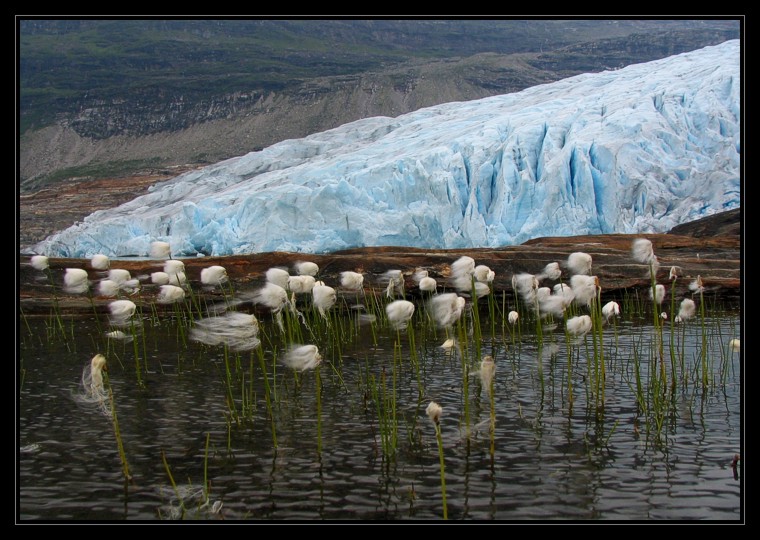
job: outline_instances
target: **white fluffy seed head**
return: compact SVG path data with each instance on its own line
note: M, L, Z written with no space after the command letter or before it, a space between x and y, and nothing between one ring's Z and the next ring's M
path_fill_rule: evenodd
M553 262L546 265L542 271L538 274L537 278L540 280L546 279L553 280L558 280L561 276L561 270L560 266L558 262Z
M125 269L110 269L108 275L108 279L117 283L120 285L131 279L131 275L129 271Z
M473 275L475 270L475 260L468 256L462 256L453 263L451 265L451 273L454 278L462 277L464 276L469 277Z
M433 319L440 328L450 328L458 321L462 314L467 301L455 293L445 293L433 296L428 302L428 311Z
M169 274L161 271L162 272L154 272L150 274L152 284L162 285L169 284L170 280Z
M477 265L474 270L474 274L476 281L484 283L488 283L492 282L495 278L495 272L485 265Z
M610 301L602 307L602 314L607 320L620 314L620 308L618 303L614 301Z
M574 252L569 255L567 261L567 266L570 272L573 274L589 275L591 273L592 263L592 256L583 252Z
M166 242L160 241L153 241L150 246L150 258L169 258L171 254L170 244Z
M632 244L632 256L635 261L644 264L652 264L656 259L653 250L653 246L650 240L643 238L636 238Z
M287 366L297 371L304 371L316 368L322 362L322 357L316 345L293 345L282 358L282 362Z
M423 276L419 281L419 287L421 291L428 292L433 292L437 290L437 282L433 277Z
M201 270L201 284L215 286L224 284L229 280L226 269L222 266L214 265Z
M442 408L437 402L431 401L426 409L426 413L429 418L434 424L439 424L442 413Z
M296 276L290 276L288 282L288 289L294 293L302 294L303 293L311 293L316 283L316 281L314 277L310 275L298 275Z
M34 269L41 271L45 270L45 269L49 268L49 260L47 256L41 255L35 255L30 258L30 263Z
M100 270L106 270L110 267L110 262L109 258L105 255L101 254L95 254L91 259L91 265L93 269Z
M185 298L185 291L181 287L173 285L167 284L161 286L157 301L162 304L169 304L181 301Z
M595 276L591 276L579 274L571 277L571 288L574 293L576 305L590 305L596 297L598 290L598 278Z
M358 291L363 288L364 276L360 273L355 272L351 271L345 271L340 273L340 277L341 287L348 290L353 291Z
M284 289L288 288L288 282L290 277L289 272L284 268L278 267L269 268L266 272L266 281L273 284L277 285Z
M118 295L120 288L119 284L109 279L101 280L98 286L98 291L101 296L114 297Z
M86 292L89 287L88 274L86 270L78 268L66 268L64 276L64 287L67 292L77 294Z
M307 261L300 261L295 263L294 267L298 275L316 276L319 271L319 267L316 263Z
M654 300L658 304L662 304L665 296L666 292L664 285L660 284L656 284L654 294L650 286L649 291L649 296L650 300Z
M681 303L679 309L678 317L680 317L681 321L685 321L694 317L696 313L696 304L692 299L684 298Z
M174 274L183 273L185 272L185 266L183 262L179 260L173 259L165 261L163 269L165 273L170 275Z
M391 324L396 329L402 329L406 328L415 311L415 306L412 302L405 300L397 300L390 303L386 306L386 313Z
M581 315L579 316L573 317L567 320L566 327L569 333L574 336L583 336L591 330L592 326L592 321L589 315Z

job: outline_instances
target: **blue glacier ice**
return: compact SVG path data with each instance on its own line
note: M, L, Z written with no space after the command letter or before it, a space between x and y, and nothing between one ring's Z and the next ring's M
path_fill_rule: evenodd
M148 256L152 240L170 242L174 256L225 255L275 251L322 253L352 247L392 245L442 249L514 245L536 237L588 234L664 232L678 224L741 206L740 42L735 41L617 70L577 76L506 95L430 107L394 118L374 116L300 139L283 141L268 148L199 169L152 186L148 193L118 207L103 210L29 248L47 256L87 258L99 253L111 256Z

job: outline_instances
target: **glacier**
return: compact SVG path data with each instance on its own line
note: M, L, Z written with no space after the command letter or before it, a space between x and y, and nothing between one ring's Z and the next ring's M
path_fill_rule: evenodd
M516 245L536 237L592 234L665 232L675 225L741 206L740 41L734 40L710 47L612 71L580 75L506 95L429 107L397 117L370 117L300 139L285 140L270 147L177 176L152 186L147 193L117 207L98 211L30 248L35 253L60 257L86 258L99 253L112 257L148 256L153 240L169 242L174 256L227 255L277 251L324 253L352 247L395 246L446 249Z

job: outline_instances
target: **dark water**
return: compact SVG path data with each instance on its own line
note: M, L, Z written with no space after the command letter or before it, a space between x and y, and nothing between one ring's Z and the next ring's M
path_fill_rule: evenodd
M269 414L258 352L229 353L232 386L227 385L224 349L182 340L175 324L146 322L138 340L143 388L137 382L133 343L107 342L93 320L65 321L76 340L48 336L49 320L29 318L20 325L20 389L18 397L18 519L99 521L180 519L273 520L440 520L442 516L441 476L434 426L424 413L431 399L440 404L448 518L455 520L602 520L743 520L742 466L731 467L732 458L742 450L740 354L729 349L728 340L739 336L739 315L725 312L704 322L709 354L709 385L701 384L702 326L695 319L678 328L674 343L683 359L675 391L668 390L660 427L636 403L636 363L645 388L658 371L652 325L623 315L616 327L604 328L605 393L603 407L597 406L589 363L594 349L591 335L572 345L574 404L569 407L565 332L543 328L543 345L539 348L534 326L525 325L513 343L510 331L483 318L482 351L495 357L494 401L495 409L494 456L490 455L489 419L490 401L477 373L478 360L469 336L465 363L471 372L464 383L462 358L441 348L446 332L422 325L416 313L413 333L419 371L410 352L409 329L398 333L382 325L355 327L346 319L330 331L342 333L340 341L319 333L321 393L318 406L315 370L296 374L275 360L287 339L263 339L262 351L270 383L274 423ZM98 351L107 356L117 418L132 481L125 483L112 421L94 406L78 402L83 368ZM377 404L371 391L385 373L386 393L391 396L395 372L398 441L392 456L383 453ZM667 322L663 336L667 373L670 377L670 326ZM282 335L265 316L261 335ZM231 394L241 420L236 424L225 396ZM204 477L210 486L207 501L203 495Z

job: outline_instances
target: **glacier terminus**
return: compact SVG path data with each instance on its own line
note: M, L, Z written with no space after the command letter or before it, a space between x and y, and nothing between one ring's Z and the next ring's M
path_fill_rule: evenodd
M299 139L285 140L270 147L177 176L152 186L148 193L115 208L103 210L27 249L47 256L81 258L102 254L112 257L148 256L153 240L169 242L173 256L230 255L276 251L324 253L352 247L397 246L443 249L516 245L536 237L590 234L665 232L676 225L737 207L741 205L741 164L740 41L734 40L710 47L612 71L577 76L514 93L476 100L438 105L393 118L371 117Z

